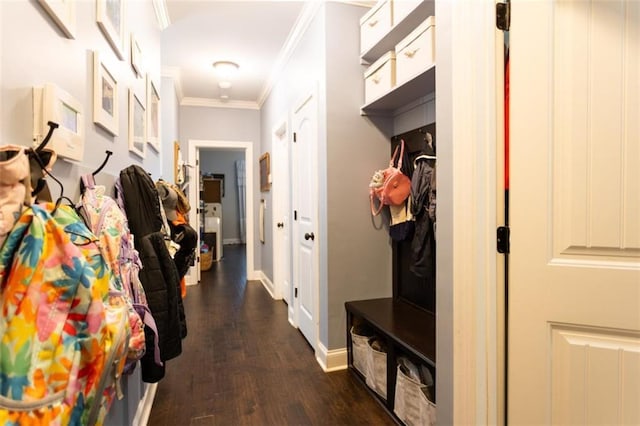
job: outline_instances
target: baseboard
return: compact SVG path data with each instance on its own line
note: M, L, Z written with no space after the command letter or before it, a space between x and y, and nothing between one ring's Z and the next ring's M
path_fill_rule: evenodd
M146 389L145 393L143 397L139 402L133 422L134 425L146 426L147 425L157 389L157 383L153 383L148 385Z
M267 291L271 296L274 299L276 299L274 291L275 289L274 285L268 277L261 271L256 271L258 275L260 280Z
M318 350L316 353L316 359L322 368L324 372L329 372L347 369L348 365L348 354L346 348L332 350L328 350L322 343L318 342Z
M238 244L242 244L242 240L238 238L226 238L228 239L223 239L223 245L229 245Z

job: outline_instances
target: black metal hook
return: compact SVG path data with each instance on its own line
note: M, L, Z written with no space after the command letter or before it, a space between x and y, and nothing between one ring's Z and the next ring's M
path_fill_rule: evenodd
M48 123L49 129L47 134L43 140L37 148L35 149L36 153L39 153L48 143L55 129L56 129L60 126L58 124L52 121L48 121Z
M92 176L96 175L104 168L113 152L108 150L105 151L106 155L106 156L101 165L93 172L92 171ZM81 178L80 183L80 188L81 194L84 194L86 188L83 180Z
M104 160L100 166L92 173L93 176L97 175L104 167L107 163L110 157L113 153L112 151L107 150L105 151L106 155L106 156Z

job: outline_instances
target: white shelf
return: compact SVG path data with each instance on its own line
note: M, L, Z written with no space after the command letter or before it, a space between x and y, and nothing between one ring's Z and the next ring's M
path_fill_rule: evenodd
M427 94L435 91L436 73L436 67L435 64L412 78L401 85L393 87L391 90L366 104L361 107L361 115L390 115L396 110Z
M416 6L414 10L401 21L395 24L384 37L370 48L361 54L360 58L362 63L372 63L387 52L394 49L396 44L405 37L421 23L430 16L435 15L435 4L433 0L425 0Z

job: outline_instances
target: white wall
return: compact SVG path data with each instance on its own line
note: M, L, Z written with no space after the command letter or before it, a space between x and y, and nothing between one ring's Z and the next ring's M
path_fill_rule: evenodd
M157 177L160 172L159 154L149 148L144 162L128 151L128 87L144 96L146 92L145 79L136 78L127 55L122 62L118 59L97 25L95 2L76 2L77 27L75 40L65 38L49 16L36 2L26 2L2 1L1 5L2 11L2 55L1 59L2 79L1 95L3 99L1 140L6 143L30 146L32 142L32 87L51 82L67 91L82 103L85 116L85 154L82 164L72 164L58 159L53 172L65 185L65 195L74 197L79 194L78 183L80 174L95 170L103 161L105 149L115 152L101 175L117 175L120 170L131 164L139 164ZM93 50L98 50L118 81L119 108L120 116L117 136L113 137L94 124L92 119L93 103ZM156 24L154 11L151 2L129 2L125 19L126 26L125 53L130 49L130 32L134 29L143 51L143 67L156 81L160 82L160 31ZM57 196L59 190L50 184L53 197Z
M324 22L324 13L318 13L303 36L262 107L261 112L261 122L262 152L272 152L272 133L274 126L279 125L284 118L291 119L291 110L306 95L317 87L319 98L319 109L322 117L319 122L319 128L324 134L324 95L325 91ZM265 244L260 247L262 259L262 270L269 279L273 281L273 242L272 227L268 225L265 228ZM265 192L260 194L267 202L267 208L265 212L265 223L270 225L273 221L273 201L271 192ZM321 136L318 140L319 144L318 152L322 154L325 150L325 137ZM326 204L321 193L320 205Z
M161 90L161 105L162 109L161 124L161 129L163 149L162 154L162 164L160 176L167 181L174 182L174 163L173 142L179 140L179 118L180 112L178 100L173 79L169 77L162 77Z
M368 201L368 184L374 170L385 167L389 160L389 143L370 121L358 114L364 99L362 74L364 69L359 63L359 18L369 9L333 2L323 4L293 53L262 109L262 129L263 151L271 151L271 134L273 127L285 117L291 118L291 111L299 100L315 86L319 95L319 210L318 237L320 260L319 340L328 350L346 347L344 301L390 296L392 292L391 277L391 250L386 229L380 226L381 218L372 221ZM267 242L263 250L263 271L272 280L273 249L270 226L267 226ZM272 210L266 212L266 223L272 223ZM269 193L265 193L268 205L272 205Z
M329 2L326 7L327 103L327 143L326 166L322 168L326 185L326 214L328 250L327 257L328 273L326 278L327 292L327 324L323 341L328 349L346 348L346 317L344 301L388 297L392 296L392 270L391 247L387 227L376 227L382 223L382 215L372 220L369 206L368 185L374 171L385 167L389 162L390 143L388 138L378 130L372 121L359 115L360 106L364 103L364 88L363 73L366 68L359 64L359 19L368 9L333 2Z
M222 232L223 242L240 240L240 225L239 214L237 182L235 166L235 162L239 160L244 160L244 152L240 151L220 150L216 149L214 150L201 150L200 157L200 171L204 174L209 173L224 174L225 178L225 190L222 199Z
M149 149L143 161L128 151L128 87L135 88L143 97L146 92L145 79L136 79L127 55L123 61L118 60L96 23L96 7L94 1L75 1L77 18L75 39L66 39L51 18L36 1L0 1L0 140L2 144L32 146L32 87L52 82L80 101L84 110L85 152L82 163L71 163L58 159L52 172L64 185L66 197L78 199L80 174L94 171L105 158L105 149L114 153L104 170L95 178L100 183L110 185L120 170L132 164L139 164L158 178L161 170L160 155ZM129 52L130 32L134 30L143 51L142 65L156 82L160 82L160 35L151 1L129 2L124 22L126 27L125 52ZM120 118L117 137L112 137L93 123L93 50L98 50L118 81L118 89ZM144 391L139 369L123 381L125 399L114 403L105 423L112 425L131 424ZM59 189L54 182L48 181L54 198L59 195Z
M251 164L246 164L246 168L253 167L254 171L254 182L247 182L247 186L252 184L254 188L259 188L258 158L264 150L261 146L260 123L260 111L250 109L214 108L204 107L182 106L180 110L179 124L181 149L186 162L191 162L188 158L188 141L193 139L200 140L249 142L254 146L254 158ZM260 270L262 266L260 245L257 231L253 242L247 240L247 244L253 244L254 250L254 266L249 270ZM252 212L246 211L246 221L253 220L254 229L258 230L258 211ZM259 206L260 191L255 190L254 195L254 206Z

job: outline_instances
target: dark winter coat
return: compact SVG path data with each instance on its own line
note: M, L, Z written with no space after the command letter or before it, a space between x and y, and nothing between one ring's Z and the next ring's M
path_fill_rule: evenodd
M415 167L411 185L411 196L412 200L411 211L415 219L415 229L412 244L412 262L409 269L417 276L423 278L435 278L435 207L436 203L435 194L435 162L432 155L427 156L418 156L414 162Z
M155 185L145 170L138 166L133 165L120 172L120 185L130 229L134 237L135 248L138 250L143 267L139 274L140 279L145 291L148 304L157 326L159 339L160 357L164 361L177 357L182 352L181 339L187 334L186 321L180 291L180 280L176 266L167 249L162 229L162 217L160 211L160 202ZM153 339L147 336L147 352L141 361L143 382L155 383L164 377L164 367L155 364L153 356Z

